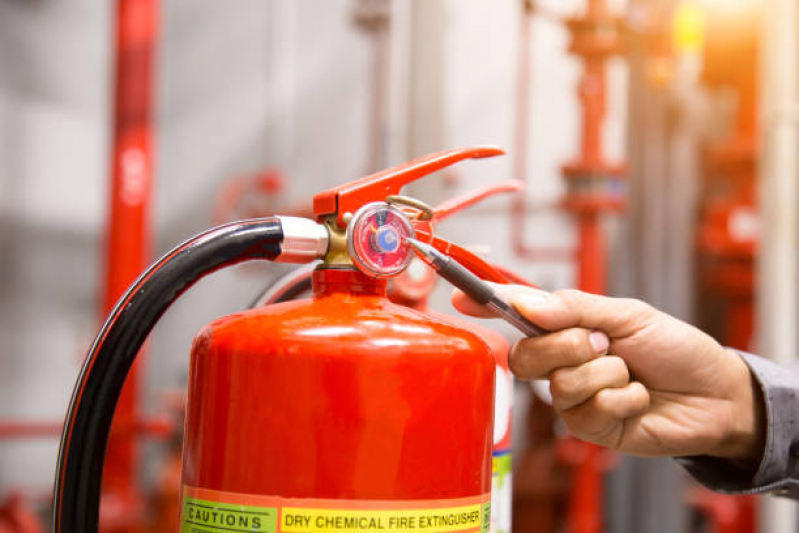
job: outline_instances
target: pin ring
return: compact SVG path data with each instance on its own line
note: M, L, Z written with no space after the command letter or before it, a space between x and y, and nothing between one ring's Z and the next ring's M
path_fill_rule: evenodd
M413 216L414 220L424 221L428 221L433 219L435 215L433 208L424 202L420 200L406 196L400 195L389 195L384 201L390 205L402 205L413 208L417 211Z

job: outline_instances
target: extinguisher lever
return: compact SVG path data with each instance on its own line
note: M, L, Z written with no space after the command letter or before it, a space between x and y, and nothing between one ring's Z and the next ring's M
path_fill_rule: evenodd
M441 221L492 196L502 193L518 192L524 188L524 181L512 179L495 184L488 185L466 193L446 201L434 207L434 221Z
M342 228L346 227L345 214L351 214L367 203L384 200L389 196L399 194L402 187L422 177L465 159L485 158L504 154L503 149L493 146L480 146L476 147L463 148L436 153L371 175L317 194L314 198L314 212L318 219L331 215L336 215L338 225Z

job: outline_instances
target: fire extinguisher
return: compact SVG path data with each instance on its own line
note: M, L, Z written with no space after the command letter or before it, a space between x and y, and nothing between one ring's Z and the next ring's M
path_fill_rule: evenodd
M288 532L374 530L487 531L490 515L492 428L495 363L485 342L472 332L386 300L386 279L401 273L413 255L404 238L413 236L451 255L476 274L493 282L509 282L507 275L457 245L433 235L429 221L430 208L415 200L397 196L405 184L464 159L502 155L500 148L475 147L434 154L318 194L313 200L316 220L276 216L236 222L215 228L176 247L143 273L119 301L96 338L78 378L65 423L58 460L54 502L54 533L96 533L104 453L114 409L127 373L150 331L172 302L203 276L225 267L248 260L306 263L323 260L313 275L314 298L269 306L217 319L200 332L192 345L183 453L181 532L276 531Z
M413 258L404 271L391 279L387 289L387 295L390 301L423 312L477 333L488 345L496 363L491 497L491 533L507 533L511 532L512 506L512 465L511 426L513 402L513 377L508 364L509 345L504 336L493 330L456 316L433 313L428 308L429 298L436 285L438 277L434 270L418 258ZM305 266L285 275L261 292L252 304L253 308L294 300L312 290L313 269ZM504 182L484 187L457 197L433 208L433 218L429 221L431 225L496 194L519 191L524 185L517 180L508 180ZM532 285L520 276L498 268L511 282Z

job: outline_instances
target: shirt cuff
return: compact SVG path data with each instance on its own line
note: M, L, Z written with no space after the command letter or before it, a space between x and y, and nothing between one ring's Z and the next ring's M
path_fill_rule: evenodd
M728 460L705 456L677 458L678 462L702 484L715 491L736 494L758 493L774 491L781 495L799 499L799 423L799 373L790 368L750 354L739 352L744 362L748 365L760 387L765 406L767 422L765 448L759 466L755 472L743 468Z

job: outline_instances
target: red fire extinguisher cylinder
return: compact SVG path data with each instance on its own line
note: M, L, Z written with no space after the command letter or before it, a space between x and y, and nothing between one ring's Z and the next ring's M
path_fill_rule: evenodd
M494 362L485 343L474 334L386 300L386 281L371 278L353 269L319 269L313 274L314 298L273 305L219 319L204 329L196 339L192 351L184 456L183 485L210 490L291 498L397 500L462 498L490 492Z

